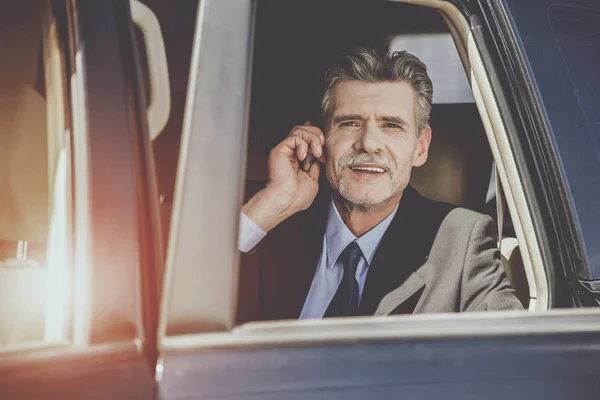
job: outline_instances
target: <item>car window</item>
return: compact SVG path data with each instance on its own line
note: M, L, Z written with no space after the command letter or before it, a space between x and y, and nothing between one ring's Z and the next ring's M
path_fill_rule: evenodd
M431 39L456 61L452 70L437 69L442 97L437 99L432 110L433 143L430 158L411 183L423 196L485 212L493 158L477 105L473 101L464 70L444 19L435 9L409 4L329 1L319 5L265 0L256 3L252 35L245 31L247 19L233 25L231 7L249 12L246 6L234 2L208 8L199 7L198 28L202 35L194 45L179 158L162 307L161 335L165 337L226 330L246 322L282 319L293 313L294 301L305 298L290 290L280 295L290 302L274 299L273 282L286 273L263 268L260 263L269 257L259 249L247 254L234 253L239 224L238 190L242 186L244 202L265 186L268 177L267 162L269 151L286 137L292 127L310 120L316 127L321 124L319 107L325 71L340 53L360 44L372 44L382 48L420 46L430 51ZM246 163L244 185L239 184L235 163L241 160ZM311 30L299 31L292 27L310 20ZM273 250L273 258L286 256L286 248L282 246ZM164 132L155 143L155 152L163 137L169 137L172 133ZM435 64L448 59L437 55L430 62ZM245 158L238 153L240 143L244 143ZM232 199L236 201L235 214L231 212ZM165 32L165 41L168 51L169 35ZM222 110L227 112L228 118L219 117ZM250 72L248 93L245 84ZM249 47L253 57L246 59ZM296 292L304 289L299 283Z
M462 206L482 212L495 208L495 201L485 203L492 170L492 156L483 125L455 44L443 17L433 9L416 5L391 2L370 3L355 2L327 1L317 6L291 2L284 5L279 1L258 1L252 69L251 100L245 194L246 201L264 187L268 178L267 160L270 150L283 140L293 127L307 120L320 127L320 102L326 69L338 55L358 45L367 44L385 48L391 52L406 50L419 57L426 65L433 84L433 103L431 114L432 139L427 161L422 167L412 169L410 184L422 195L430 199ZM277 279L276 273L266 267L271 257L283 259L288 251L283 240L267 250L259 246L250 254L243 256L240 269L237 323L280 318L288 313L283 300L275 307L268 287L271 279ZM322 219L305 212L297 221L290 219L289 226L298 222L291 231L302 229L301 219L309 219L315 227ZM300 34L291 27L311 19L311 31ZM529 299L528 292L522 298Z
M508 0L507 4L516 27L543 103L557 153L560 159L583 241L590 271L579 272L584 277L600 277L600 41L600 8L596 1L556 1L546 0L528 1Z
M67 336L66 324L70 274L67 263L69 207L70 201L68 142L65 125L65 93L64 56L55 20L51 12L50 2L2 2L0 18L0 52L2 59L0 66L0 322L0 347L28 342L59 341Z

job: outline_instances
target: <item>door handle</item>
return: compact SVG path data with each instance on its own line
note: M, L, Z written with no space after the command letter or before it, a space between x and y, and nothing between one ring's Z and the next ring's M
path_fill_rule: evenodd
M150 8L145 5L138 0L130 0L131 10L133 22L140 28L146 50L147 59L150 84L150 102L147 110L150 139L153 140L160 134L166 125L169 118L171 105L171 98L170 85L165 47L161 29L157 18Z

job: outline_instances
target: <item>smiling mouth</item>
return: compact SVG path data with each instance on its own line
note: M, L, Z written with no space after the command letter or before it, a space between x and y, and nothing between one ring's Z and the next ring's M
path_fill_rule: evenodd
M366 173L377 174L381 174L386 172L387 171L383 168L374 166L360 166L356 165L358 166L349 166L350 169L355 172Z

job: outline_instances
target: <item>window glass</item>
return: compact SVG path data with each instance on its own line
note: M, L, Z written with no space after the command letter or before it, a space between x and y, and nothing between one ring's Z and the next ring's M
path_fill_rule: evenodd
M558 154L563 166L591 271L586 271L585 276L600 277L600 8L596 1L558 1L544 0L528 1L508 0L507 2L531 68L546 111Z
M57 23L52 14L50 2L28 1L0 1L0 51L2 59L0 69L0 347L38 341L60 341L66 339L69 289L68 252L69 169L65 123L64 57L58 37Z

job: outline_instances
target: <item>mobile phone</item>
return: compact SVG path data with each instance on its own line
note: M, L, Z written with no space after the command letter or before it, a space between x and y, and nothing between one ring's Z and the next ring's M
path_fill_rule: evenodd
M300 161L300 165L301 169L305 172L308 172L313 163L318 160L312 155L312 153L309 148L306 156L303 161Z

